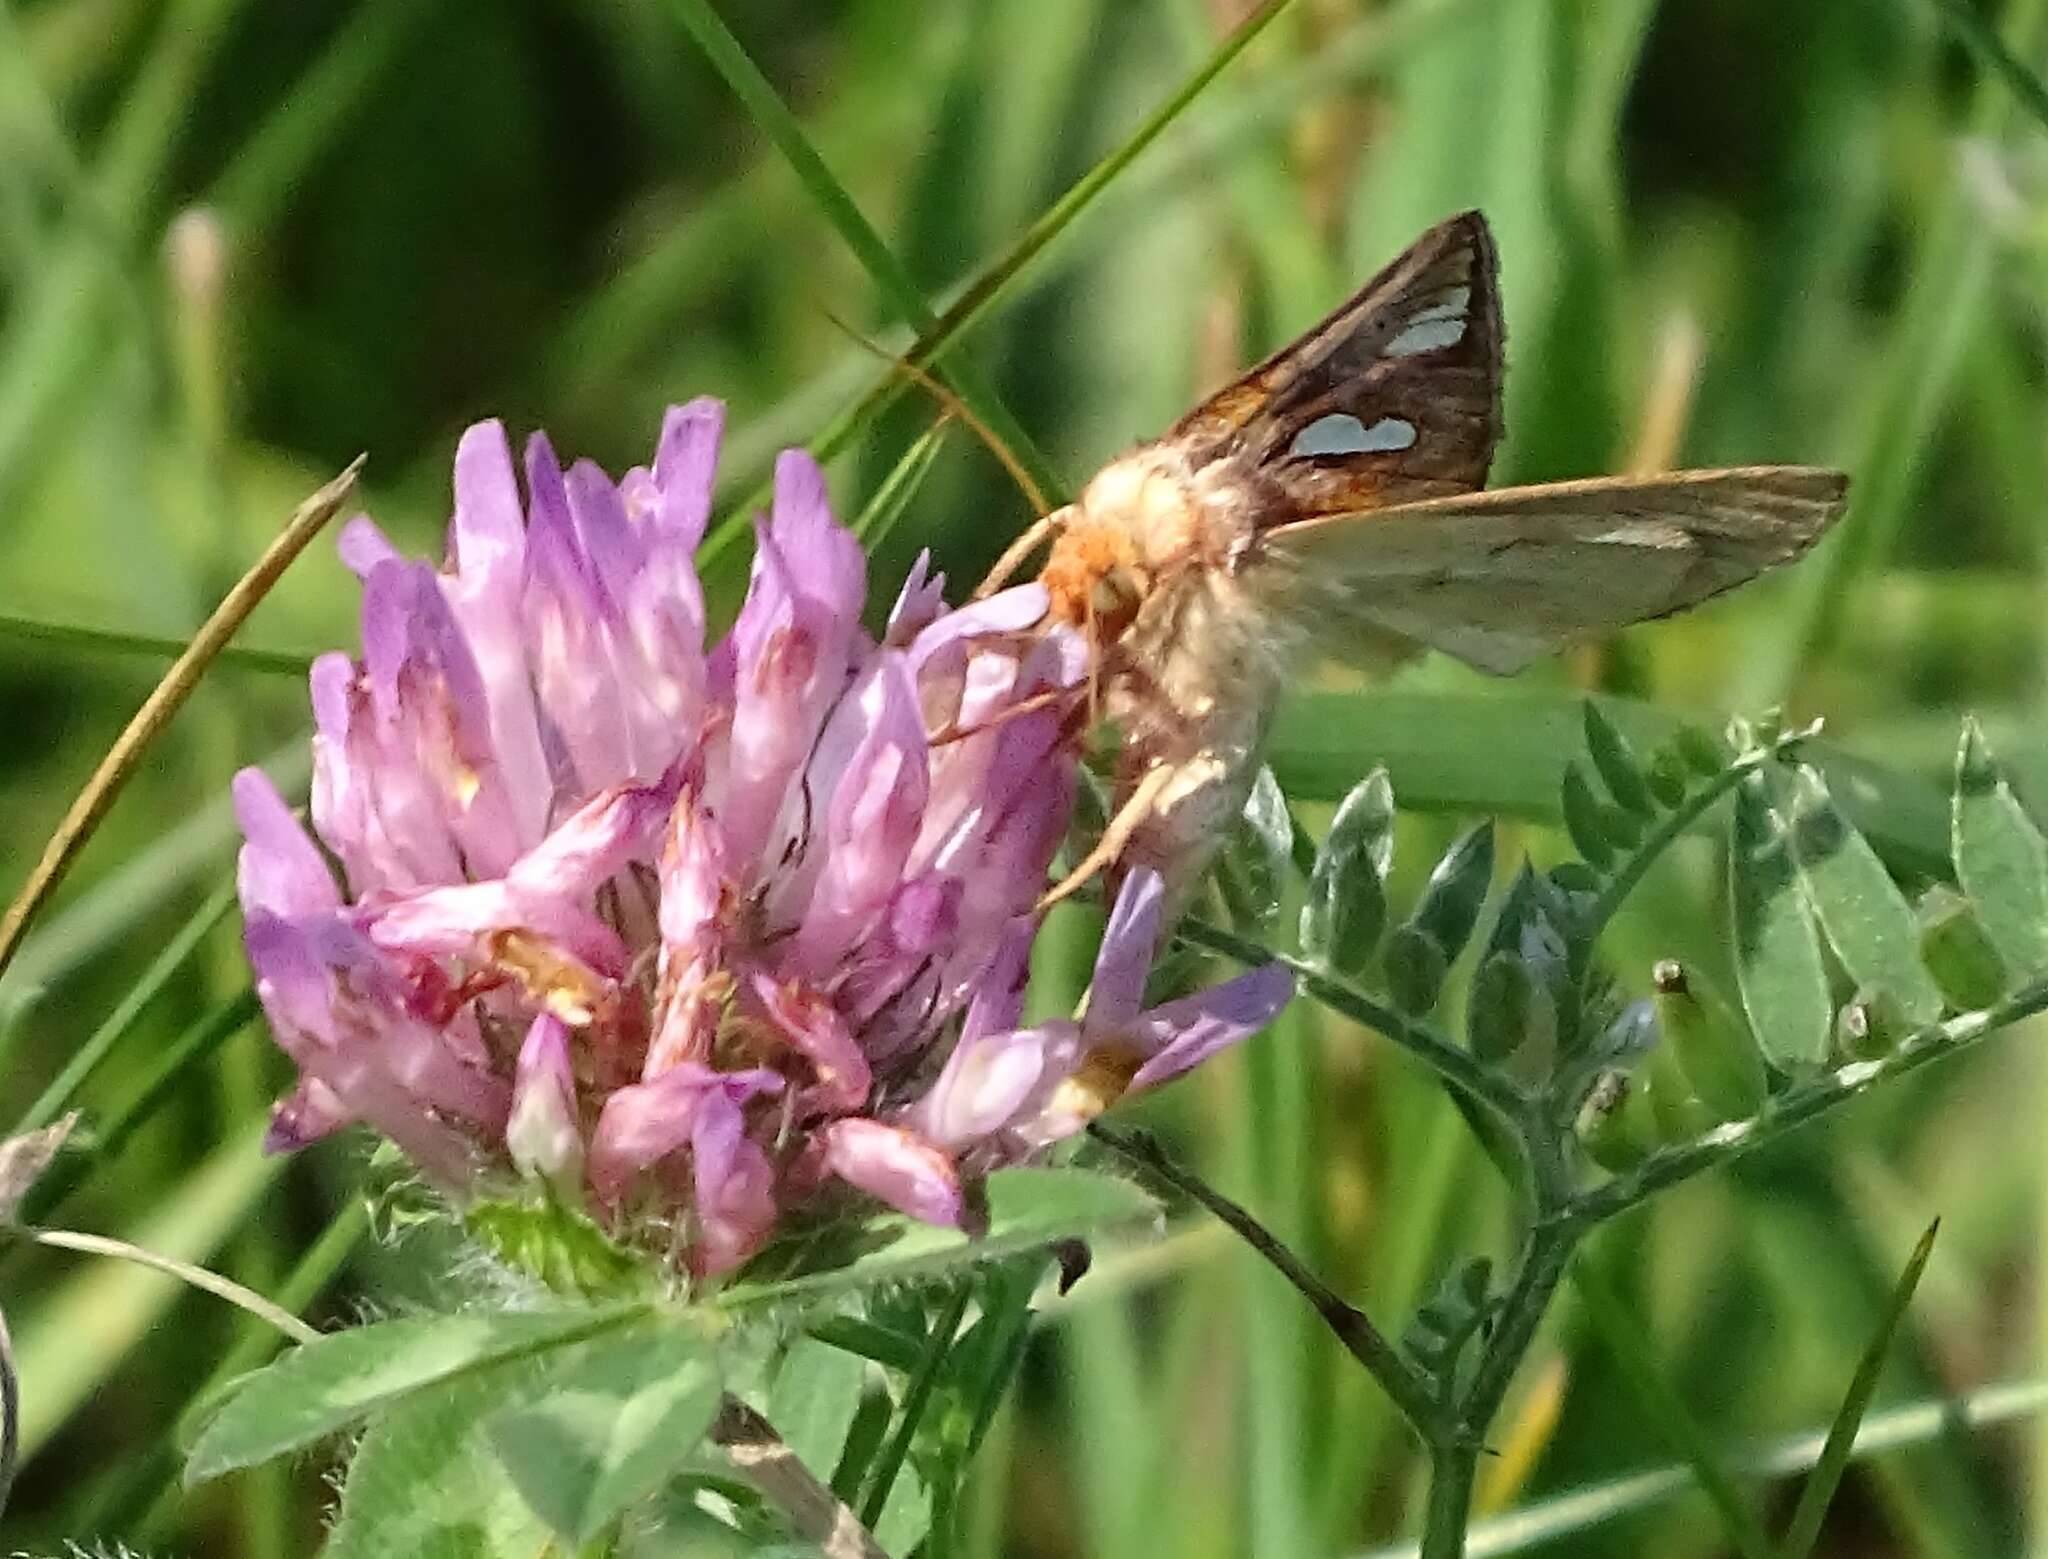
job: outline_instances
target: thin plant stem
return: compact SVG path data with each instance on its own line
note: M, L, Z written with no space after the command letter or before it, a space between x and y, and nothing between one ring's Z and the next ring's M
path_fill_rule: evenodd
M1658 1150L1634 1169L1580 1195L1570 1207L1570 1218L1588 1228L1700 1173L1765 1144L1885 1082L1962 1051L1991 1034L2048 1008L2048 983L2036 983L1988 1009L1962 1014L1918 1031L1881 1059L1847 1065L1795 1085L1773 1098L1759 1115L1720 1126L1691 1141Z
M920 1422L934 1392L971 1297L971 1284L963 1279L932 1324L921 1365L907 1385L899 1424L877 1462L860 1514L863 1524L871 1529L880 1521L896 1478L905 1462Z
M1327 1007L1381 1034L1413 1056L1462 1095L1496 1115L1512 1119L1527 1103L1518 1086L1504 1075L1490 1070L1430 1025L1405 1014L1307 960L1274 951L1228 931L1191 917L1177 925L1175 935L1185 942L1251 966L1278 961L1295 972L1303 990Z
M285 527L223 599L105 755L58 826L23 887L0 919L0 972L11 962L32 917L61 881L139 763L142 754L186 702L205 670L290 564L345 503L364 461L362 456L300 506Z
M1466 1526L1477 1468L1477 1448L1468 1444L1456 1443L1432 1447L1427 1503L1419 1559L1460 1559L1464 1552Z
M1426 1436L1438 1427L1440 1414L1426 1381L1362 1310L1342 1298L1245 1210L1211 1187L1197 1175L1175 1162L1148 1133L1111 1128L1098 1121L1089 1127L1090 1134L1127 1159L1198 1202L1229 1227L1303 1296L1346 1350L1368 1371L1411 1423Z
M293 1315L246 1286L194 1264L168 1258L125 1241L78 1231L23 1227L12 1231L17 1237L46 1246L129 1261L159 1271L235 1305L299 1343L315 1342L320 1334Z

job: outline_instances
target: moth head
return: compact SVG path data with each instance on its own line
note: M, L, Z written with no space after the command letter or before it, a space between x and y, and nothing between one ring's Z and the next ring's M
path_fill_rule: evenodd
M1070 510L1039 578L1050 594L1053 616L1083 630L1097 643L1108 643L1119 638L1134 620L1150 584L1128 531L1092 518L1083 508Z
M1194 554L1199 515L1183 459L1167 445L1150 445L1113 462L1098 473L1065 515L1041 579L1053 596L1053 611L1061 619L1090 630L1097 641L1114 641L1128 628L1161 574Z

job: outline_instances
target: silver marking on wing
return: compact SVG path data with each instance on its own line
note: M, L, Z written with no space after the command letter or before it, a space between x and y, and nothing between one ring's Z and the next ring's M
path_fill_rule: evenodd
M1339 456L1365 453L1396 452L1413 447L1417 440L1417 430L1411 422L1397 417L1382 417L1367 428L1358 417L1343 413L1330 413L1302 428L1288 450L1290 457Z

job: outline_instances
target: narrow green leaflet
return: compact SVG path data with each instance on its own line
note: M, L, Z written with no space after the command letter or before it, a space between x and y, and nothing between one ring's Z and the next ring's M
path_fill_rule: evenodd
M1554 1010L1539 1019L1538 1012L1549 1007L1548 993L1538 988L1527 964L1513 953L1497 952L1488 956L1475 973L1467 1003L1468 1045L1474 1055L1492 1064L1507 1060L1540 1030L1546 1030L1554 1048L1556 1024Z
M1377 768L1345 796L1331 822L1314 867L1300 918L1299 939L1303 955L1344 974L1355 974L1369 961L1385 923L1384 881L1391 864L1394 839L1394 797L1385 768Z
M1655 815L1659 808L1642 765L1625 736L1595 703L1589 700L1584 705L1584 724L1587 749L1594 766L1615 802L1625 810L1647 818Z
M1839 812L1817 770L1801 765L1792 771L1786 790L1791 847L1806 893L1836 955L1859 987L1888 996L1906 1022L1916 1027L1938 1020L1945 1006L1941 992L1918 957L1918 927L1912 909L1867 841Z
M485 1427L489 1443L528 1505L562 1538L577 1545L589 1542L632 1504L652 1493L692 1456L718 1409L723 1384L710 1342L700 1328L673 1320L654 1329L638 1326L557 1350L520 1382L519 1401L496 1412Z
M400 1319L347 1329L294 1349L269 1366L246 1376L197 1436L184 1473L188 1486L235 1468L256 1464L321 1438L422 1389L504 1361L528 1357L617 1326L648 1313L645 1306L522 1313L469 1313Z
M512 1383L512 1371L498 1370L411 1397L377 1420L359 1443L349 1465L337 1513L321 1559L389 1559L397 1554L427 1559L501 1559L508 1555L536 1556L559 1551L548 1530L520 1496L491 1453L481 1426Z
M989 1226L979 1238L891 1213L868 1220L856 1234L861 1253L830 1269L779 1280L742 1284L725 1291L714 1303L727 1308L741 1308L865 1289L880 1281L930 1277L1066 1239L1109 1230L1156 1223L1159 1205L1135 1185L1115 1176L1073 1168L1012 1168L995 1171L985 1183Z
M1803 1488L1782 1548L1783 1559L1807 1559L1817 1541L1826 1513L1854 1450L1858 1433L1891 1347L1931 1253L1939 1226L1938 1221L1925 1231L1907 1262L1830 1428L1819 1459Z
M1609 811L1594 792L1585 772L1576 761L1567 765L1561 785L1561 814L1572 844L1586 863L1598 870L1605 870L1613 862L1619 842L1611 835Z
M1285 801L1269 769L1261 767L1219 861L1218 881L1238 929L1248 934L1269 930L1277 917L1292 868L1294 826Z
M1736 962L1742 1004L1767 1060L1784 1069L1811 1068L1827 1060L1833 1013L1818 935L1801 892L1785 832L1766 800L1762 778L1753 778L1738 788L1733 818L1729 870Z
M2048 841L2022 808L2002 774L1975 721L1967 721L1956 759L1950 843L1958 881L1975 909L1982 928L2010 970L2021 977L2048 967Z
M1427 933L1449 960L1454 962L1472 933L1491 884L1494 859L1494 826L1490 821L1475 826L1457 839L1432 871L1408 923Z

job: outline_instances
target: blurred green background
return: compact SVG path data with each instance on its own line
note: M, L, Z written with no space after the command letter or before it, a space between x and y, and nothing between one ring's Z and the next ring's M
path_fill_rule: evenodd
M2026 795L2048 800L2040 689L2048 538L2048 140L2020 94L1960 42L1972 21L2038 61L2040 0L1299 0L1036 254L962 348L1068 485L1329 307L1432 220L1481 205L1503 252L1511 363L1501 481L1593 473L1649 462L1827 461L1853 472L1856 503L1839 536L1793 575L1500 687L1430 662L1379 692L1335 676L1313 716L1283 721L1274 766L1311 816L1379 760L1393 766L1410 879L1471 810L1508 814L1513 842L1556 858L1553 799L1583 687L1702 713L1786 703L1891 776L1868 805L1907 866L1942 853L1940 790L1960 710L1978 709ZM663 0L0 0L0 816L0 875L17 882L92 763L190 629L305 491L367 449L366 505L408 548L436 551L458 430L491 414L619 470L646 457L666 402L714 392L732 408L723 490L740 503L779 446L812 438L888 373L839 323L902 347L901 321ZM2048 1376L2046 1059L2023 1033L1630 1216L1592 1247L1627 1315L1600 1322L1568 1291L1496 1433L1484 1499L1498 1510L1676 1459L1616 1363L1617 1334L1645 1343L1708 1437L1740 1448L1828 1419L1918 1228L1947 1221L1879 1408ZM352 641L353 586L322 542L261 611L224 662L152 756L0 989L7 1118L75 1097L95 1137L43 1217L212 1264L328 1323L432 1289L444 1250L364 1228L355 1145L266 1162L253 1143L287 1069L252 1022L230 912L226 776L252 760L302 774L304 654ZM986 1556L1355 1554L1405 1531L1417 1467L1393 1416L1275 1279L1197 1219L1153 1249L1111 1253L1044 1326L975 1478L968 1552ZM920 288L941 306L1185 83L1244 13L1237 0L732 0L724 17ZM236 1313L137 1269L15 1249L0 1255L0 1289L25 1376L25 1465L0 1541L39 1554L72 1540L251 1558L311 1551L328 1491L317 1463L178 1494L173 1427L202 1382L273 1345ZM1149 1109L1154 1124L1383 1319L1397 1324L1455 1253L1500 1246L1503 1202L1485 1161L1442 1098L1373 1037L1299 1015ZM1823 1541L1832 1556L2022 1554L2048 1545L2048 1422L2027 1392L2002 1428L1928 1432L1854 1470ZM996 464L957 427L876 565L891 585L920 546L969 580L1031 516ZM1666 954L1716 967L1717 860L1704 840L1668 861L1607 944L1627 986ZM1727 1550L1698 1496L1683 1493L1598 1525L1567 1521L1550 1554L1707 1556ZM916 393L857 427L831 471L852 514L935 415ZM745 561L737 546L709 566L729 592Z

